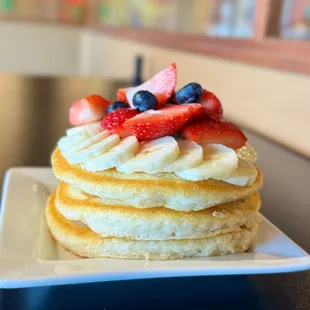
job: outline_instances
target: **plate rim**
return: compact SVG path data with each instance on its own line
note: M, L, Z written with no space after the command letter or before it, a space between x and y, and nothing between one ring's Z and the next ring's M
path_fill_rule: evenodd
M310 269L310 255L270 221L266 217L261 214L262 221L284 237L291 243L297 247L304 255L303 257L290 257L278 259L258 259L262 264L249 265L253 260L244 260L244 265L236 265L232 268L233 261L229 263L227 267L223 266L228 261L210 261L212 264L212 268L179 268L166 269L160 268L152 268L120 270L114 269L106 270L102 269L98 270L88 270L84 268L81 272L74 269L67 273L59 274L55 271L47 271L47 273L41 276L30 276L26 277L22 275L3 276L3 270L7 269L0 266L0 288L16 288L71 284L101 282L124 280L193 276L258 274L284 273L301 271ZM0 232L2 232L5 218L9 206L7 194L10 185L15 177L16 172L26 172L26 175L34 177L38 171L45 173L49 172L53 169L49 167L15 167L7 170L4 177L0 214ZM39 261L35 256L29 261L22 262L16 267L34 267L38 270L46 271L43 267L47 266L56 268L64 264L72 266L77 265L83 260L83 265L92 265L104 260L100 258L94 259L58 261L54 260ZM0 263L3 258L1 255L2 247L0 242ZM145 264L149 264L149 261L144 261ZM275 267L275 260L277 264Z

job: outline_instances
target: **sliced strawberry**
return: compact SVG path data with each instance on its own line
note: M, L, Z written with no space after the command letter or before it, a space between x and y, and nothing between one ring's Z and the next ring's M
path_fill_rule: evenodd
M158 104L157 108L164 106L173 93L176 84L177 76L176 66L174 62L167 68L163 70L157 74L148 81L137 87L131 88L128 90L126 94L128 102L132 108L134 108L133 103L133 97L135 93L141 90L146 90L154 94L158 100Z
M174 90L171 96L169 100L168 98L168 103L173 104L178 104L178 102L176 100L175 96L175 92Z
M119 101L123 101L128 103L126 95L126 92L130 90L128 89L132 89L130 88L120 88L122 89L118 89L116 93L116 100Z
M200 143L207 143L222 144L232 148L237 149L241 147L246 143L247 139L240 129L232 123L224 122L219 122L212 120L206 120L202 121L195 122L186 126L181 132L181 134L185 139L194 141Z
M205 113L208 116L213 119L218 121L222 119L223 111L222 106L220 101L213 93L206 90L204 90L202 96L200 100L201 105L204 107Z
M191 117L194 105L188 104L182 105L174 105L168 106L158 110L149 110L136 116L125 122L124 127L129 130L131 134L136 136L140 140L149 140L165 136L172 135L179 131Z
M191 122L192 121L203 120L210 117L206 116L205 110L201 104L193 103L195 104L191 104L192 108L193 106L192 115L189 121Z
M130 135L130 133L127 129L123 127L124 122L132 118L138 114L139 114L139 111L134 109L125 108L121 108L116 110L112 112L103 119L101 123L101 127L109 131L109 132L117 134L122 137L126 137Z
M92 95L85 98L79 100L73 103L69 111L69 120L71 124L77 126L97 121L103 118L106 114L106 109L111 102L98 95Z

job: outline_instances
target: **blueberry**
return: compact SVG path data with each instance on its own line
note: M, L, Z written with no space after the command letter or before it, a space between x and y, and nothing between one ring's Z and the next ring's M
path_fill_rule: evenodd
M128 103L127 103L123 101L115 101L109 105L106 110L107 115L108 114L115 110L122 108L126 108L129 107Z
M203 92L203 90L200 84L193 82L186 85L180 89L176 92L175 97L176 101L180 104L199 102Z
M151 92L143 90L136 92L135 95L133 97L133 105L142 112L146 111L150 109L154 109L158 103L156 96L151 93Z

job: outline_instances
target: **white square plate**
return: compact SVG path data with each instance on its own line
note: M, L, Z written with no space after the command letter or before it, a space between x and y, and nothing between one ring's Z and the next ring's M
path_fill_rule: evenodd
M290 272L310 269L310 256L266 219L263 217L256 237L252 247L247 253L202 259L202 258L167 261L124 260L112 259L81 259L61 248L50 236L46 227L43 214L46 200L49 194L56 188L57 182L50 168L15 168L8 171L5 178L1 211L0 232L0 287L9 288L78 283L132 279L212 275L273 273Z

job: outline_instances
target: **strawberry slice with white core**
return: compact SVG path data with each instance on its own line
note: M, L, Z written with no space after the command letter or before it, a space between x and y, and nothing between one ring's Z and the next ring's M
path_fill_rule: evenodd
M131 88L130 87L128 88L122 88L117 90L116 95L116 100L119 101L127 102L128 103L127 99L126 94Z
M174 62L167 68L158 73L148 81L144 83L139 86L127 90L126 95L129 105L133 108L135 108L133 104L133 97L137 92L141 90L145 90L150 92L156 96L158 102L157 109L165 105L174 92L175 84L176 86L177 76L176 66Z
M196 105L192 104L185 104L181 105L174 105L168 106L158 110L149 110L134 117L126 121L123 126L133 135L134 135L140 140L149 140L171 135L172 135L179 131L188 121L192 115L193 112Z
M90 123L101 120L106 114L106 109L111 102L98 95L92 95L85 98L79 100L73 103L69 111L69 120L72 125L78 126Z

